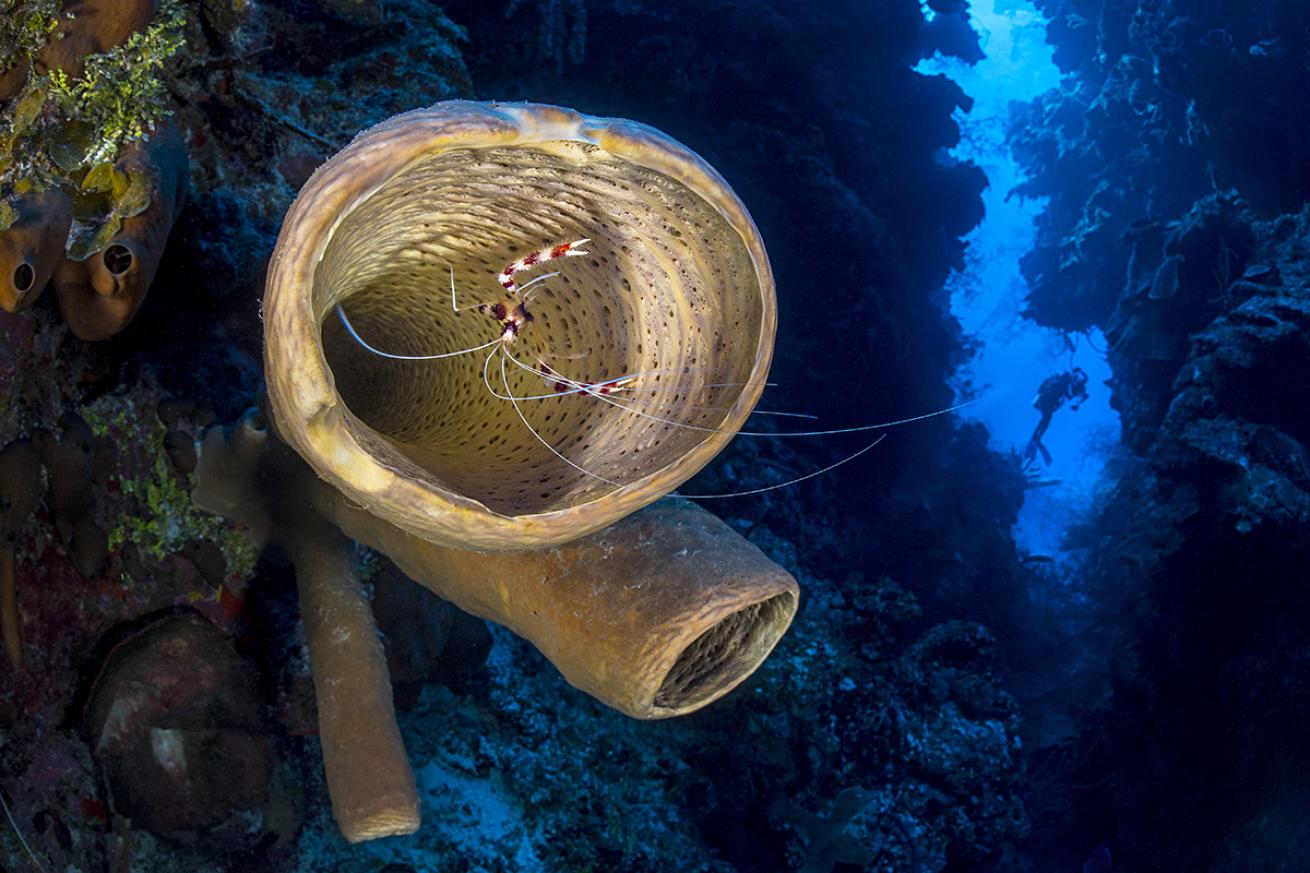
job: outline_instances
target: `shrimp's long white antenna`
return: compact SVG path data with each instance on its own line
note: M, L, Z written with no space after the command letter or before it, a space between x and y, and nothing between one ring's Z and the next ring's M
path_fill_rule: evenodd
M717 499L747 496L787 487L824 474L836 468L856 459L872 449L888 437L884 433L868 445L854 453L832 464L807 474L784 482L749 490L727 493L703 495L684 494L678 491L678 495L691 500L708 499Z
M432 355L416 356L394 354L382 351L367 343L358 333L348 319L341 305L337 304L335 308L343 325L350 335L365 349L381 357L395 360L418 361L434 360L453 357L485 349L502 342L499 337L481 345L456 351Z
M31 860L34 867L41 873L46 873L46 868L42 864L33 850L27 842L17 824L7 802L3 798L3 792L0 792L0 805L3 809L4 814L17 839Z
M559 271L547 273L537 277L518 287L519 292L526 302L528 295L525 293L528 288L537 283L545 280L551 278L561 275Z
M779 432L760 432L741 430L735 433L740 436L783 437L808 437L863 432L885 429L945 415L982 402L1004 390L1007 386L1002 386L984 396L929 413L898 420L867 425L824 430ZM594 390L591 386L561 377L558 381L582 387L586 393L614 406L644 418L670 425L696 431L712 433L725 433L727 429L705 427L655 416L619 402Z
M689 499L718 499L748 496L791 486L826 473L858 458L872 449L885 439L886 435L882 434L869 444L848 456L820 469L784 482L749 490L719 494L699 495L679 494ZM557 451L532 428L519 408L517 401L524 398L516 398L509 389L505 368L506 358L528 372L541 375L539 371L519 361L502 348L501 373L505 391L504 399L509 399L522 422L537 439L565 462L588 475L617 487L617 483L599 476L574 463ZM612 380L602 383L580 383L557 375L558 380L566 384L577 386L568 393L583 391L608 402L612 401L595 391L596 386L611 384L622 380ZM484 364L484 381L493 395L502 397L492 390L486 376L486 371L490 361L490 354ZM782 415L813 417L802 413L776 413ZM622 404L614 403L621 408L630 409ZM639 410L629 410L640 414Z
M591 477L616 487L620 487L618 483L596 474L573 462L552 446L531 426L518 406L518 401L512 393L509 387L505 366L505 358L509 354L504 351L502 346L501 372L502 380L506 394L518 416L524 425L537 440L557 457L570 466ZM483 374L485 383L489 391L491 390L487 375L490 359L495 353L494 349L484 363Z
M750 415L766 415L797 418L812 420L818 420L818 416L814 414L754 409Z
M957 405L921 415L893 421L843 428L809 431L763 432L740 430L735 433L739 436L766 437L808 437L863 432L885 429L945 415L987 399L983 396ZM679 427L697 431L721 433L727 429L704 427L654 416L643 412L595 392L588 392L597 398L642 417Z

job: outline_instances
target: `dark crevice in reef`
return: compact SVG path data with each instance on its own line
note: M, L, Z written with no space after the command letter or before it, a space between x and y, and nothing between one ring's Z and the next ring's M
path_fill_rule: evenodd
M1302 727L1310 721L1310 588L1306 569L1310 551L1310 435L1305 412L1310 393L1310 287L1307 283L1310 107L1302 97L1310 90L1310 8L1291 0L1242 2L1039 0L1060 65L1076 75L1015 118L1013 137L1033 177L1025 192L1052 198L1024 267L1033 289L1029 315L1041 323L1074 332L1095 324L1105 331L1129 460L1113 491L1098 507L1083 532L1091 554L1086 580L1110 668L1105 691L1078 699L1083 728L1075 742L1036 751L1034 773L1041 774L1031 850L1039 869L1071 869L1094 845L1110 843L1117 864L1132 870L1300 870L1310 841L1310 754Z

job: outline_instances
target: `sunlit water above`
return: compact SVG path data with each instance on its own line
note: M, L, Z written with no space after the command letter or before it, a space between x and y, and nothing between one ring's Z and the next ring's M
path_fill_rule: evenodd
M985 219L967 237L966 267L948 280L952 310L977 347L976 354L957 373L957 390L962 400L997 393L960 413L987 426L995 450L1022 453L1041 417L1031 403L1044 378L1080 366L1088 375L1089 400L1076 412L1067 404L1056 413L1043 441L1053 460L1046 466L1039 457L1029 470L1034 487L1028 491L1014 536L1022 552L1049 557L1059 552L1067 527L1089 506L1107 457L1118 441L1118 415L1109 407L1109 368L1100 352L1105 344L1099 333L1077 338L1037 326L1021 316L1028 288L1019 268L1020 258L1033 247L1035 219L1046 206L1044 200L1008 195L1026 179L1005 142L1010 103L1030 100L1058 84L1060 75L1045 41L1044 20L1028 0L975 0L970 16L987 58L974 65L938 55L919 64L920 73L947 75L975 100L971 111L955 113L963 136L951 156L980 165L990 181L983 195Z

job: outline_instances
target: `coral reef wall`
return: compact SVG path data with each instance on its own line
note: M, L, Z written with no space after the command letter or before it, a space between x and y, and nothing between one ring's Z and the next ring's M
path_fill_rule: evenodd
M1075 789L1037 816L1049 863L1070 864L1099 843L1112 843L1116 861L1138 870L1294 869L1304 862L1310 755L1295 728L1310 719L1306 571L1310 550L1310 446L1305 414L1310 298L1305 265L1309 191L1310 105L1298 97L1310 90L1310 9L1289 0L1253 2L1041 0L1059 65L1072 74L1062 88L1016 113L1012 135L1033 177L1022 193L1049 196L1037 247L1022 264L1032 287L1030 317L1069 332L1099 325L1109 341L1113 396L1131 456L1116 487L1087 527L1093 556L1089 578L1113 667L1106 695L1079 701L1087 709L1081 741L1038 756Z

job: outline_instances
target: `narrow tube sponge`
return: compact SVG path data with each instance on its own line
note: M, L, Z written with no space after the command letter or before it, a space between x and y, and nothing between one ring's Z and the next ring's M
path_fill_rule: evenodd
M417 791L396 720L386 659L350 544L339 530L307 508L305 467L279 440L271 439L264 415L252 409L230 429L214 428L207 435L199 455L193 499L200 507L243 523L258 546L274 540L280 543L294 562L305 639L318 705L319 732L334 816L343 835L352 842L415 832L420 823Z
M267 376L271 409L279 431L321 476L357 504L417 537L452 547L500 551L555 545L598 530L678 487L723 448L749 415L765 384L776 322L773 279L760 236L744 207L718 173L684 146L648 126L545 105L450 102L400 115L364 132L313 174L285 219L270 268L264 303ZM334 312L340 304L362 337L389 353L425 356L484 345L498 336L497 323L476 311L452 311L451 274L462 306L505 298L496 278L502 268L540 247L586 238L589 255L560 261L559 274L532 292L533 319L513 345L439 360L399 361L372 355L347 334ZM552 386L533 371L535 356L568 378L598 382L638 373L613 404L583 392L514 404L506 396L539 397Z
M571 684L630 716L648 720L694 712L732 690L759 666L789 626L797 608L799 592L794 578L714 515L686 500L668 497L599 532L559 546L516 553L478 553L425 542L350 504L328 488L318 487L315 501L320 512L353 538L388 555L406 575L468 612L501 624L533 643Z

